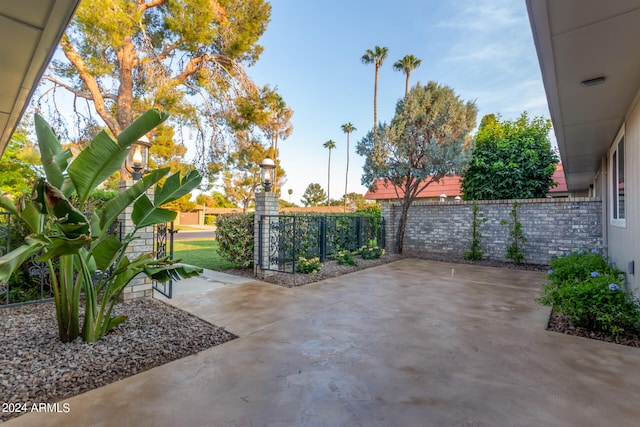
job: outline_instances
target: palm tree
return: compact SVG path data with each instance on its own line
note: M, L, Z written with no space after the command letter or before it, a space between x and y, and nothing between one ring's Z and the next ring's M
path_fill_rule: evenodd
M350 137L350 133L358 129L350 122L347 123L342 125L341 126L342 131L347 134L347 149L346 172L344 196L344 206L346 211L347 198L346 196L348 193L347 188L348 190L348 182L349 160L349 153Z
M374 123L373 130L375 131L377 124L377 101L378 79L379 69L382 63L387 56L388 52L388 48L385 47L375 46L373 50L369 49L366 50L365 54L361 57L361 61L365 64L375 64L375 74L374 97Z
M327 196L327 206L331 205L330 204L330 168L331 154L331 150L336 148L335 142L333 140L329 140L323 144L323 147L329 149L328 168L328 175Z
M402 59L397 61L393 64L393 68L397 71L401 71L405 73L406 77L405 88L405 96L407 96L409 87L409 81L411 72L420 66L421 60L417 58L413 55L405 55Z

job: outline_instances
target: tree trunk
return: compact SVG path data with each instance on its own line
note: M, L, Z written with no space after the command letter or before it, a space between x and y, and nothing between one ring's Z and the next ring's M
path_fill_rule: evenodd
M411 199L404 198L401 213L401 215L398 226L396 238L396 251L399 255L403 253L403 247L407 221L408 213L411 203Z
M348 178L349 164L349 150L350 136L350 132L347 132L347 147L346 168L345 188L344 195L344 210L346 213L347 201Z
M374 123L373 130L375 135L375 133L377 125L377 98L378 84L378 80L379 68L380 66L378 62L376 62L375 69L375 74L374 95Z
M406 75L405 90L405 98L408 94L409 87L410 71L407 71Z
M328 171L328 177L327 196L327 206L330 206L330 167L331 153L331 149L329 149Z

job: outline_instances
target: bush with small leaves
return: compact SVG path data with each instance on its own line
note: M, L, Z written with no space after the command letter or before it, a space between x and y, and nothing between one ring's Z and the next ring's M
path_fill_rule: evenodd
M385 250L377 246L373 246L365 245L359 249L359 253L362 258L365 259L376 259L381 257L385 252Z
M637 331L640 327L640 301L631 293L624 290L625 275L596 250L590 251L579 250L567 254L551 261L551 267L548 272L548 281L543 288L543 294L537 301L544 305L551 306L554 311L565 315L572 324L594 331L600 331L612 336L617 340L622 333Z
M350 251L346 250L342 251L338 251L335 256L335 259L338 265L344 265L357 266L358 264L357 260L354 258L354 254Z
M310 274L317 274L322 266L318 257L307 259L303 257L299 257L297 262L296 269L297 273Z

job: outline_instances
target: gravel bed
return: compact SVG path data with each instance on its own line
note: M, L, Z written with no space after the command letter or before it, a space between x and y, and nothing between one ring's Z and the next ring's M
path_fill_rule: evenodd
M640 347L640 331L635 331L619 337L618 342L613 336L600 332L591 331L585 328L572 325L565 315L552 311L550 317L547 330L555 332L608 342L623 345L634 347Z
M532 271L547 271L548 266L529 264L517 264L505 262L487 260L473 261L450 255L427 253L417 253L391 254L388 253L377 259L365 260L357 257L358 266L342 266L331 260L324 262L320 271L316 274L297 274L277 273L266 277L263 281L279 285L285 287L295 287L300 286L364 269L406 258L414 258L453 263L458 263L516 269ZM247 277L253 277L253 268L235 268L224 271L227 273Z
M399 259L406 258L402 255L392 254L386 254L377 259L367 260L357 257L358 266L338 265L334 260L328 260L323 263L321 269L315 274L302 274L276 273L268 276L260 280L289 288L301 286L334 277L395 261ZM254 277L252 268L236 268L223 271L226 273L247 277Z
M217 345L238 337L221 328L206 322L188 313L156 300L145 300L118 304L113 312L129 316L128 320L118 326L97 343L87 344L78 339L70 343L62 343L59 339L53 302L41 303L0 309L0 389L1 403L25 404L30 408L33 404L57 402ZM0 422L21 414L0 411Z

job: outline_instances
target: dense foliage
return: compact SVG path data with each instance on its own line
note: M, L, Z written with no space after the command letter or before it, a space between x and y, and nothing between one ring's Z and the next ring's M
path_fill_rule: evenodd
M15 196L21 195L26 193L32 188L33 184L37 178L38 170L36 164L39 160L39 154L34 144L28 142L25 128L19 128L13 135L0 159L0 195Z
M369 132L357 145L357 153L365 157L365 162L362 183L375 191L375 182L380 179L391 182L398 190L398 198L402 200L402 208L396 236L395 248L398 253L402 252L408 210L418 194L429 185L438 181L448 174L461 170L467 162L466 149L470 143L470 132L475 126L477 109L473 102L463 102L452 88L438 84L432 81L425 86L418 84L414 86L406 97L398 101L394 117L390 125L380 125L376 131Z
M327 195L322 187L317 183L311 183L306 188L301 200L304 206L317 206L326 202L327 198Z
M217 216L216 221L216 238L219 244L218 251L220 256L238 266L246 267L253 264L254 250L254 213L243 213L241 214L226 214Z
M492 115L484 116L475 139L475 145L469 165L462 178L461 185L465 200L486 200L540 198L546 197L550 187L555 185L552 176L560 159L552 148L549 137L552 121L539 117L530 120L524 112L516 121L502 120Z
M617 338L622 334L636 332L640 327L640 301L631 293L624 290L625 274L596 250L589 251L579 250L551 260L551 268L548 272L548 281L543 288L543 295L538 299L539 303L552 307L554 311L565 314L574 325L584 327L594 331L601 331Z
M308 259L304 257L299 257L296 264L296 272L306 274L317 274L322 267L319 257L313 257Z
M129 152L131 145L166 119L167 115L156 110L150 110L137 119L114 140L105 132L99 133L75 159L68 149L63 149L52 128L38 115L35 121L44 174L34 185L33 196L29 202L17 205L5 197L0 197L0 207L9 212L29 230L25 243L0 258L0 284L6 283L15 271L36 255L40 261L46 262L50 272L60 339L64 342L72 341L81 335L85 342L96 341L125 320L125 316L112 316L112 310L126 286L137 276L141 274L158 281L164 281L197 275L201 269L172 261L167 258L155 259L154 253L143 253L130 260L127 254L129 245L138 238L137 230L172 221L177 214L161 207L188 193L200 183L202 177L195 171L183 176L176 174L167 177L170 168L158 169L146 175L129 188L87 216L81 210L96 187L121 167ZM115 220L132 204L131 219L133 226L121 240L110 234L110 229ZM84 293L85 308L83 322L80 329L80 293ZM154 194L152 199L145 194L152 186Z

